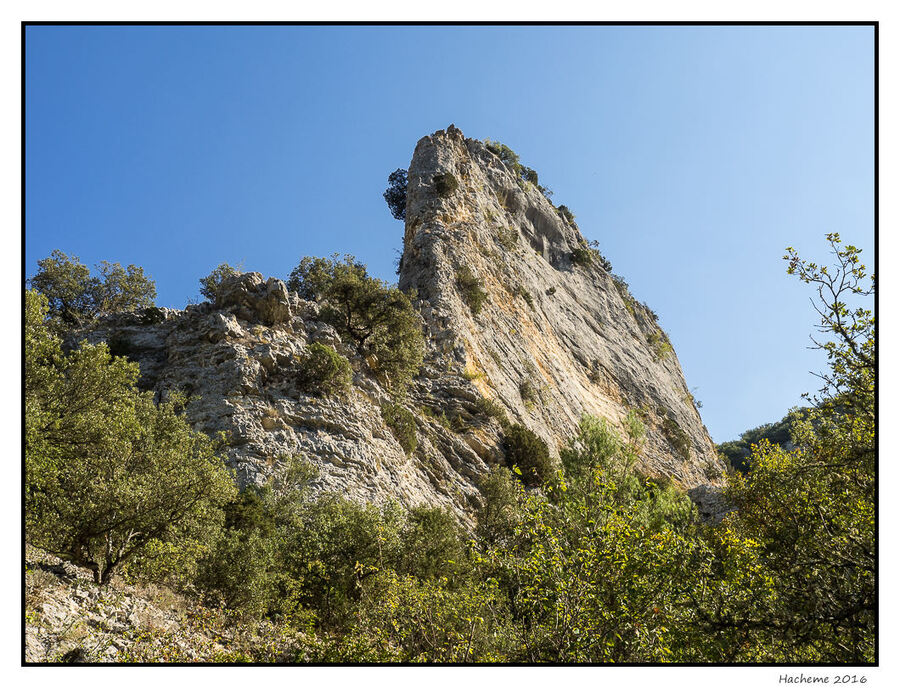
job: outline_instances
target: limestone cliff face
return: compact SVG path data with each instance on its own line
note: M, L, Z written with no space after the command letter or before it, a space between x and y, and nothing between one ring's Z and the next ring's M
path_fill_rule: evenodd
M647 473L670 476L687 488L708 482L723 469L691 397L676 355L659 347L666 340L650 311L620 290L596 258L587 265L573 264L573 252L586 250L586 242L576 227L564 219L534 185L520 180L480 141L465 138L454 126L419 140L410 166L405 238L400 287L418 289L435 361L445 361L450 370L467 370L478 393L502 403L514 417L543 437L553 450L561 448L574 434L582 413L598 415L618 425L630 409L639 410L648 424L648 444L643 456L643 468ZM460 295L457 271L467 268L481 280L489 297L476 317ZM445 174L453 175L459 186L454 192L441 194L435 188Z
M478 407L484 396L503 406L513 422L523 423L545 439L554 454L572 437L583 412L601 416L618 425L630 408L639 410L650 429L641 467L650 474L669 476L687 488L714 482L724 468L693 405L675 354L657 355L660 334L649 311L621 293L596 260L588 266L573 266L572 252L585 244L576 227L564 221L536 188L517 179L481 142L465 138L453 126L419 141L409 171L408 203L400 287L416 289L428 349L424 366L401 403L415 416L417 447L408 455L383 421L381 408L391 400L354 346L341 341L332 326L318 320L318 306L288 291L281 280L249 272L222 283L216 302L189 306L183 311L158 309L108 318L85 335L89 341L104 341L141 364L141 386L163 394L176 389L192 396L186 414L197 430L227 433L227 457L239 484L264 483L292 455L300 455L319 467L318 487L361 500L396 500L407 506L422 504L447 507L467 522L479 497L477 481L492 465L504 463L501 424ZM303 353L313 341L332 345L349 359L354 369L353 388L344 399L307 394L298 383ZM475 316L460 294L458 273L465 266L483 283L488 300ZM435 176L449 173L457 180L457 189L437 193Z

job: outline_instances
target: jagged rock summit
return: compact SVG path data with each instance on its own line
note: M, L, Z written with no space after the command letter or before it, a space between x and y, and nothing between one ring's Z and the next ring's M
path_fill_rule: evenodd
M486 414L484 398L545 439L554 457L575 434L581 414L594 414L619 426L631 408L640 413L649 431L640 466L647 474L670 477L687 489L716 482L724 470L693 402L676 356L652 314L607 273L572 221L480 141L468 139L453 126L418 141L409 170L400 289L415 289L426 338L425 363L400 404L413 414L417 447L408 454L387 426L381 409L394 402L352 342L342 342L334 328L318 319L318 305L288 290L283 281L248 272L222 282L215 303L194 304L181 311L158 309L107 318L85 336L91 341L105 340L141 365L141 386L162 393L176 389L192 396L185 413L198 430L227 433L227 456L240 484L263 483L294 454L306 458L320 469L315 486L361 500L396 500L408 506L423 504L447 507L467 522L479 497L477 481L494 464L504 464L503 429L495 414ZM297 383L304 354L313 342L330 345L349 359L354 370L351 391L343 399L311 395Z

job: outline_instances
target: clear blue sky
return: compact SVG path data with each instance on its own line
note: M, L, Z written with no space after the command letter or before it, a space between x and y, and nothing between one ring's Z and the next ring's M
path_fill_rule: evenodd
M142 265L157 282L160 306L181 307L198 296L198 279L222 261L283 278L303 255L356 254L378 276L392 281L395 252L401 245L402 225L391 217L381 195L391 170L407 166L418 138L454 123L469 137L498 139L512 147L577 215L579 225L630 283L634 294L654 308L669 333L714 440L723 442L760 423L776 420L818 385L808 371L823 369L823 357L806 349L815 319L805 286L785 274L782 249L791 244L811 259L825 258L824 233L836 230L873 260L873 29L865 27L29 27L26 48L26 267L31 276L38 260L58 248L91 265L101 260Z

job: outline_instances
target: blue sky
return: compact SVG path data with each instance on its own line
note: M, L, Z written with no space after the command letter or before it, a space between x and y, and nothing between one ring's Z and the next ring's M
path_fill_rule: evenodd
M714 440L723 442L760 423L777 420L818 383L809 373L824 368L823 356L806 348L816 318L808 301L811 290L785 274L784 248L790 244L812 259L826 259L825 232L837 231L873 262L873 29L863 27L28 27L26 48L26 272L33 275L37 261L57 247L91 265L102 260L141 265L157 282L160 306L180 307L199 297L197 280L222 261L283 278L303 255L356 254L378 276L392 281L403 226L391 217L381 195L391 170L407 166L418 138L454 122L467 136L504 141L576 215L580 227L659 316L671 338Z

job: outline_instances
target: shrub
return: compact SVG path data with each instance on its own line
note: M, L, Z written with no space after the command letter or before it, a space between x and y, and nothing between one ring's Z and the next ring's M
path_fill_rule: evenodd
M473 315L477 315L480 313L482 306L488 297L487 293L483 288L483 282L472 273L471 269L466 265L456 271L456 284L460 292L461 297L470 309Z
M407 455L411 454L416 448L417 444L415 416L410 411L396 403L392 403L381 406L381 414L384 421Z
M566 222L570 224L575 225L575 215L571 211L566 205L561 205L557 207L557 212Z
M411 297L398 289L368 275L366 267L347 254L342 260L336 255L330 259L305 257L292 272L287 286L307 299L314 299L320 303L320 318L335 327L343 341L355 344L363 355L374 357L372 365L396 388L403 388L420 369L424 353L424 337L422 333L420 317L412 305Z
M297 378L299 384L303 390L321 396L340 394L349 389L352 377L351 367L348 360L331 347L320 343L311 343L301 362L301 370Z
M451 195L458 189L458 183L454 175L448 172L444 173L441 173L433 177L433 182L436 193L443 198Z
M593 255L590 249L582 247L575 248L570 255L573 264L580 266L588 266L592 264L593 260Z
M543 484L552 476L554 467L546 443L531 430L520 424L516 424L507 428L505 432L504 444L506 453L507 464L518 469L518 473L525 484L529 486L538 486Z
M504 164L518 176L521 174L521 166L519 160L519 156L511 149L507 146L499 142L493 142L487 139L485 143L488 150L497 155Z
M528 305L533 311L534 307L535 309L534 300L532 296L525 288L519 285L515 288L514 293L515 295L521 297Z
M501 246L507 251L513 251L515 248L519 238L519 232L514 228L510 227L509 229L502 229L498 230L497 239Z
M690 438L673 417L669 416L668 412L664 412L662 423L662 431L669 443L684 460L689 460L691 455L691 445Z
M597 259L602 268L608 273L612 273L612 265L610 261L598 251L595 250L594 252Z
M199 280L200 286L200 294L210 302L215 302L218 288L225 279L242 274L242 269L234 267L226 263L222 263L209 274Z
M400 560L397 567L398 572L422 579L437 579L446 576L465 559L464 536L452 515L440 508L420 506L409 509L400 534Z
M554 286L550 286L545 292L546 295L551 296L555 294L556 292L556 287Z
M526 166L522 166L521 176L523 180L532 184L538 187L538 175L536 171L531 168Z
M405 220L406 212L408 182L406 170L399 168L388 176L389 185L383 195L393 217L398 220Z
M523 401L530 408L531 406L539 401L539 396L538 391L530 380L526 380L519 384L520 395Z
M665 360L674 351L666 334L659 329L647 335L646 339L652 350L656 359L659 361Z
M505 426L509 424L508 416L504 407L496 401L485 397L482 397L477 400L475 405L477 412L495 419L499 421L501 425Z
M91 276L89 269L74 256L70 257L58 250L54 250L49 258L38 261L39 270L29 281L31 286L47 298L49 316L63 326L81 326L87 324L99 315L131 311L155 305L156 289L154 281L143 274L143 269L133 265L123 268L120 264L103 261L96 266L98 276Z

